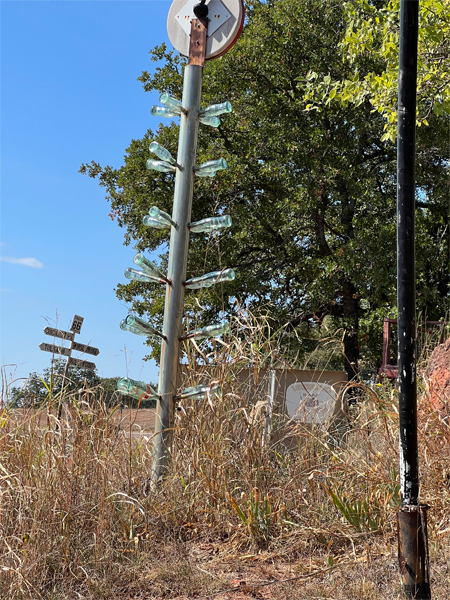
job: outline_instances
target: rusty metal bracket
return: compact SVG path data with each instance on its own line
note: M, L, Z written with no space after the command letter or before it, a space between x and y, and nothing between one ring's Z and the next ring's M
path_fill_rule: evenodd
M405 597L420 600L431 600L427 519L427 511L429 506L425 504L405 506L401 508L397 515L398 535L398 553L400 570Z
M194 65L204 67L206 51L208 18L202 19L193 19L191 23L190 45L189 50L188 65Z

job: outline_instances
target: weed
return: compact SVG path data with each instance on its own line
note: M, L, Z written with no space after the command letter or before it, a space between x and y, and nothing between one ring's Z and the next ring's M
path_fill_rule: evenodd
M186 386L212 379L222 386L222 396L195 403L180 402L177 410L169 476L157 489L149 485L152 453L151 431L136 410L125 424L119 410L109 409L105 399L80 402L66 393L67 421L58 420L51 405L35 409L3 409L0 418L0 596L4 600L80 598L88 600L125 597L182 598L212 594L232 586L233 577L269 579L273 598L375 599L398 596L398 572L394 521L399 501L398 462L398 411L395 388L384 386L360 386L360 404L351 409L351 426L336 444L322 428L290 423L282 413L274 414L270 443L265 437L264 401L268 384L266 366L288 368L267 325L247 314L236 320L236 331L224 344L191 346ZM448 485L450 426L426 404L419 404L419 428L421 495L432 506L429 525L434 597L444 600L448 583L450 489ZM243 375L251 365L251 383ZM263 572L275 565L270 577Z

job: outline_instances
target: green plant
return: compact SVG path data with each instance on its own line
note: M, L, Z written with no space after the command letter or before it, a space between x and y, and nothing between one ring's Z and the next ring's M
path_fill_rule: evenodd
M281 522L286 515L286 508L280 497L276 501L270 492L262 497L258 488L254 488L248 498L244 492L241 497L241 507L234 497L230 494L230 503L242 522L246 527L253 540L259 545L265 545L270 538L274 527Z
M349 523L359 531L367 530L378 531L381 527L382 523L381 516L381 510L377 507L371 507L366 500L348 499L342 488L338 488L335 493L329 488L325 488L332 500L334 504Z

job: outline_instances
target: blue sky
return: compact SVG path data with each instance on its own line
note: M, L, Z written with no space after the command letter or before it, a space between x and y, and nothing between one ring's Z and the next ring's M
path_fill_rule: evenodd
M68 329L75 313L84 317L83 328L76 340L100 348L98 357L85 357L96 363L101 377L125 376L148 381L157 381L158 370L154 362L142 362L147 350L141 338L119 330L119 321L127 315L127 307L117 299L113 290L118 282L125 282L124 269L132 266L133 247L123 245L123 231L108 217L109 209L104 190L93 180L77 173L81 164L92 160L117 167L123 164L124 152L132 138L141 138L148 128L157 128L158 120L150 115L150 107L158 102L157 95L145 93L137 79L143 70L154 70L148 51L156 45L168 41L166 25L171 0L139 1L3 1L1 5L1 221L0 255L1 321L0 356L8 381L16 381L15 386L32 371L40 372L50 364L51 354L39 350L39 343L54 341L42 331L48 325Z

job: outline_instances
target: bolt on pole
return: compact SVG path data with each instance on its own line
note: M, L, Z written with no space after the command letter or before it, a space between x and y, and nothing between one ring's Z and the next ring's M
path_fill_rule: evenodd
M167 286L166 293L163 332L165 338L162 343L159 384L159 398L156 412L152 475L152 479L155 483L163 477L167 469L170 451L174 418L174 398L177 389L178 379L180 345L179 340L181 336L184 300L184 284L186 276L189 236L193 191L194 171L196 156L203 69L206 50L207 28L207 19L192 19L188 64L185 68L184 74L181 117L177 160L178 168L176 174L172 220L177 224L171 228L170 247L167 277L170 282Z
M397 297L398 319L398 364L401 508L398 514L398 554L404 594L407 598L430 599L426 511L427 506L419 504L419 488L417 416L416 353L415 277L415 148L418 24L419 2L415 0L401 0L398 93L397 174Z

